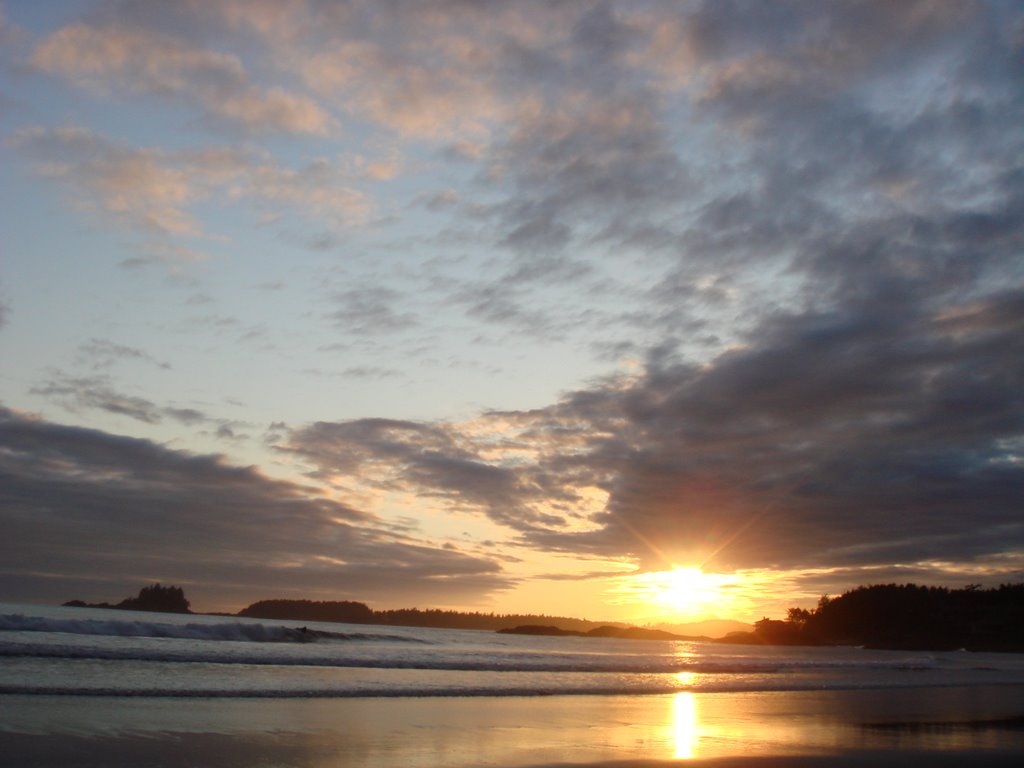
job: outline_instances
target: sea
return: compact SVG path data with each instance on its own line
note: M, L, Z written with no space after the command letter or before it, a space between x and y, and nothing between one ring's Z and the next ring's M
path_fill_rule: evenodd
M48 764L45 744L103 737L106 747L143 735L146 744L184 733L244 737L333 733L335 761L278 760L274 765L384 765L395 759L414 765L470 765L480 758L481 734L488 732L492 751L483 764L508 765L574 757L580 759L673 758L735 754L753 741L787 754L852 749L989 749L1024 756L1024 654L874 650L854 647L779 647L679 641L517 635L483 631L248 619L224 616L159 614L98 609L0 604L0 741L33 765L81 764L55 753ZM436 752L439 733L447 733L443 755ZM363 744L357 760L348 750L355 742ZM594 749L598 732L606 749ZM426 752L408 753L418 742Z

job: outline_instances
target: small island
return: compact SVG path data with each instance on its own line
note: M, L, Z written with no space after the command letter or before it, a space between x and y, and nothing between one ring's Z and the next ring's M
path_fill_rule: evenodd
M126 598L117 604L101 603L90 604L80 600L74 600L64 603L63 606L157 612L187 614L191 614L190 603L185 597L183 589L176 586L169 586L165 587L157 583L141 589L137 596Z

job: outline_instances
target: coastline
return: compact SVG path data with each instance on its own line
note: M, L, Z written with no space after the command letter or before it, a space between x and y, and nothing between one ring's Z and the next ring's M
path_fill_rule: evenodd
M1024 686L986 686L973 688L741 693L687 693L670 695L319 699L182 699L0 696L0 750L11 764L47 768L96 768L114 765L205 766L272 765L285 768L379 768L396 765L424 768L559 766L661 766L682 761L710 768L780 768L784 766L937 765L1007 766L1018 764L1024 749Z
M372 756L341 754L336 745L308 740L297 743L278 737L266 739L221 736L216 734L168 734L161 738L138 736L98 738L68 736L54 737L23 737L0 733L0 746L9 765L39 768L109 768L113 766L159 766L163 768L194 768L197 764L209 768L237 768L241 766L272 766L278 768L383 768L395 763L377 762ZM493 768L666 768L684 763L693 768L898 768L909 765L931 768L953 768L963 766L975 768L1018 768L1021 757L1020 751L905 751L848 750L829 754L799 755L746 755L679 760L642 758L589 761L574 760L570 756L554 762L530 763L509 762L459 763L465 767L487 765ZM457 764L443 761L434 763L410 763L417 768L448 768Z

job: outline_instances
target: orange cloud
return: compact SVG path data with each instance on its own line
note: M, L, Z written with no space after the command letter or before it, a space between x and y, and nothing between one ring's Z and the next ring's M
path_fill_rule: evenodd
M352 226L364 223L374 208L368 196L350 186L353 179L343 168L323 159L297 169L284 167L259 154L228 148L217 148L198 151L169 151L147 148L135 148L108 140L83 128L71 127L52 129L37 127L18 132L12 143L34 160L36 172L61 184L75 207L102 214L129 228L175 236L204 236L202 225L188 210L189 205L215 195L231 200L245 198L259 207L268 204L288 207L310 218L325 219L334 226Z
M333 128L333 119L310 97L290 93L281 88L260 89L250 82L242 63L237 56L198 48L182 41L143 29L116 25L101 27L75 23L64 27L41 42L33 51L30 61L39 70L63 77L76 86L106 93L122 91L177 98L194 104L211 117L240 125L251 131L325 135Z

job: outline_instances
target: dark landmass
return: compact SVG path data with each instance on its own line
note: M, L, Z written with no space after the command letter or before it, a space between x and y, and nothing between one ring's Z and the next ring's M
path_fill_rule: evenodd
M729 633L738 631L749 632L753 629L753 623L724 619L708 619L700 621L681 623L644 621L639 625L669 632L673 634L692 636L702 636L716 638L722 637Z
M636 627L602 625L586 632L575 630L565 630L556 626L544 625L522 625L514 627L499 629L498 633L527 635L558 636L600 637L606 638L660 640L703 641L710 641L711 638L700 636L687 636L675 634L661 630Z
M764 619L755 623L753 632L732 632L712 642L747 644L824 646L849 645L880 649L1024 652L1024 582L986 590L974 585L961 589L896 584L861 586L834 598L823 596L815 609L790 608L786 620ZM543 615L480 613L415 608L377 611L360 602L277 599L256 602L234 615L242 617L295 621L488 630L513 634L709 641L707 636L694 636L621 624ZM64 605L178 613L192 613L181 588L154 584L115 605L72 601Z
M350 601L320 601L275 599L256 602L238 612L240 617L301 621L318 621L344 623L464 629L497 630L519 625L551 625L563 630L583 633L609 624L573 618L525 614L504 614L454 611L433 609L422 610L416 608L385 610L373 610L363 603ZM612 624L613 627L626 627L626 624Z
M142 588L136 597L127 598L116 604L102 603L90 604L77 599L64 603L65 606L158 612L190 614L190 602L186 599L182 588L175 586L163 587L159 583Z
M350 601L339 601L317 602L306 600L288 600L280 599L259 601L248 606L237 613L239 617L346 623L374 623L374 611L363 603Z
M878 649L911 650L958 650L1008 652L1024 652L1024 584L1010 584L986 590L976 585L954 590L940 587L888 584L857 587L836 598L822 597L815 609L790 608L786 620L761 619L751 633L730 633L719 642L783 645L852 645Z

